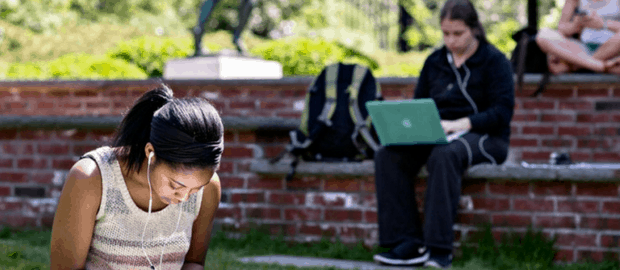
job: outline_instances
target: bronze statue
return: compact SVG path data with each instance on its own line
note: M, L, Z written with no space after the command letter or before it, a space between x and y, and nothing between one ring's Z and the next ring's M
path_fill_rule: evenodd
M220 0L209 0L204 2L203 2L197 25L193 28L195 51L193 56L195 57L204 55L201 48L202 40L202 36L204 35L205 31L204 27L208 20L214 8ZM243 55L247 55L247 51L243 43L240 39L242 33L247 24L249 17L254 6L253 0L241 0L241 2L238 11L238 24L234 31L233 40L232 40L239 54Z

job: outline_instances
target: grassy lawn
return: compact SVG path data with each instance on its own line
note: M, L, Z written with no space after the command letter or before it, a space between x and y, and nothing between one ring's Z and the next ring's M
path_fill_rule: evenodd
M276 254L356 260L371 261L373 254L380 251L376 248L371 251L360 244L353 246L348 246L338 242L334 243L324 240L311 245L305 244L288 244L281 238L273 239L266 235L254 230L238 239L233 239L221 233L217 233L213 236L210 249L206 260L205 269L333 269L337 268L299 268L291 266L282 266L275 264L239 263L236 259L247 256L270 255ZM558 270L562 269L573 270L607 270L620 269L618 262L586 263L566 265L556 265L550 264L548 243L543 243L531 237L534 241L523 240L519 246L508 249L504 246L492 244L485 245L484 239L479 242L480 248L465 251L462 257L455 260L453 270L526 270L541 269ZM39 230L17 231L6 228L0 231L0 265L2 269L13 270L49 269L49 241L51 233L49 230Z

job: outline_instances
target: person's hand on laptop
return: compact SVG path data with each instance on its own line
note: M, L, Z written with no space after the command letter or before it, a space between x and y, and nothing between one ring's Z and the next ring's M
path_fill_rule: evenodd
M466 117L455 120L441 120L440 122L443 129L446 134L449 134L460 131L466 131L470 129L471 129L471 123L469 117Z

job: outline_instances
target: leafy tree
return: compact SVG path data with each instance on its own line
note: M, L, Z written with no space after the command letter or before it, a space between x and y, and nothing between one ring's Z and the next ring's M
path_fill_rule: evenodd
M429 47L433 47L440 43L442 38L441 30L439 28L439 10L434 2L425 3L423 0L403 0L401 3L408 13L413 14L413 25L406 31L405 36L408 41L410 46L422 50Z
M22 26L30 29L36 32L47 32L61 25L65 17L74 17L73 14L62 14L68 11L70 3L70 0L44 0L40 1L24 0L5 0L0 2L0 19L11 22L13 24Z

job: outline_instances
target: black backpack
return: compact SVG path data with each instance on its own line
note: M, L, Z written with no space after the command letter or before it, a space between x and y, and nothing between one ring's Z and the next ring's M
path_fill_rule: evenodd
M291 154L294 158L291 164L291 170L285 179L290 180L293 176L300 157L306 161L343 162L360 161L374 157L374 153L379 147L377 135L373 127L365 105L366 101L382 100L380 85L367 67L357 64L349 64L337 63L325 67L309 86L305 101L305 108L302 114L299 128L290 132L291 141L283 152L271 161L272 164L278 161L286 154Z
M524 73L541 73L543 77L539 84L538 89L530 96L534 97L543 92L545 87L549 80L550 74L548 67L546 54L541 50L535 40L537 32L538 30L526 27L513 34L512 38L517 42L517 44L511 55L511 61L513 69L517 77L517 87L521 93L522 89Z

